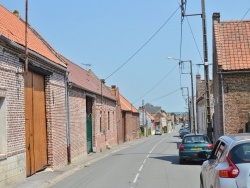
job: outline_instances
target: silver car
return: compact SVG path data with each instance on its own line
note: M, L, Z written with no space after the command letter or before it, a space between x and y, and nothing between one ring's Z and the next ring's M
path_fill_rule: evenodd
M203 163L201 167L200 180L200 187L203 188L250 188L250 133L242 133L238 134L221 136L215 144L210 156L209 156L204 152L199 152L198 155L199 158L206 159Z

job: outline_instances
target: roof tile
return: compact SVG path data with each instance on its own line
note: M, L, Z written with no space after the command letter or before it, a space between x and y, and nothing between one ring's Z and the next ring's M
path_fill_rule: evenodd
M9 11L1 5L0 6L0 34L13 41L23 46L25 46L25 22L20 18ZM48 44L34 29L29 26L28 31L28 48L33 51L54 62L64 67L67 67L64 63L59 60L55 54L56 52Z
M226 21L218 23L219 22L214 22L214 31L215 41L218 59L218 65L222 65L222 69L225 70L241 70L250 69L250 20L245 20L247 21Z
M121 110L122 109L124 111L131 111L135 113L139 113L137 109L126 99L125 100L125 96L124 98L120 93Z
M87 71L81 67L76 64L75 64L66 58L61 55L60 57L67 63L67 67L70 73L69 74L69 80L73 83L83 88L96 94L103 95L103 96L113 100L117 100L115 96L111 93L109 89L104 83L102 91L101 89L101 82L100 80L91 70Z

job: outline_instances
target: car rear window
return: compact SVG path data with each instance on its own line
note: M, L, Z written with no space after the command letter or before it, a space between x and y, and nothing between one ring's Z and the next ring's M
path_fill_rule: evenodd
M250 143L245 143L237 145L230 150L228 156L232 161L234 164L243 163L250 163Z
M210 143L210 141L208 137L204 135L195 135L193 136L188 136L184 137L183 142L184 143Z

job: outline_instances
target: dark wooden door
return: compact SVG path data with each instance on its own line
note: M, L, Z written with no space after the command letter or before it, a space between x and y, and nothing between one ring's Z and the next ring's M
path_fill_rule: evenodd
M87 117L87 153L89 153L93 151L92 148L92 117L90 113Z
M29 176L40 170L44 169L47 165L47 131L46 127L45 108L45 101L44 80L44 76L38 74L33 72L28 72L25 76L25 117L26 139L26 172L27 176Z
M92 107L93 103L92 98L87 96L86 99L86 108L87 118L86 122L87 120L87 127L86 125L87 132L86 130L87 134L87 153L89 153L93 151L93 135L92 118Z

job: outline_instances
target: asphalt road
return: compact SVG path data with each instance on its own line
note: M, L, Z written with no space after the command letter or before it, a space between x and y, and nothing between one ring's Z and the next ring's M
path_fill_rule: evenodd
M178 147L181 140L178 136L178 127L176 132L165 134L161 136L156 135L146 141L115 153L90 165L89 167L83 168L52 186L54 188L133 188L179 188L183 187L188 188L199 188L199 181L200 163L191 163L183 165L179 165L178 151Z

